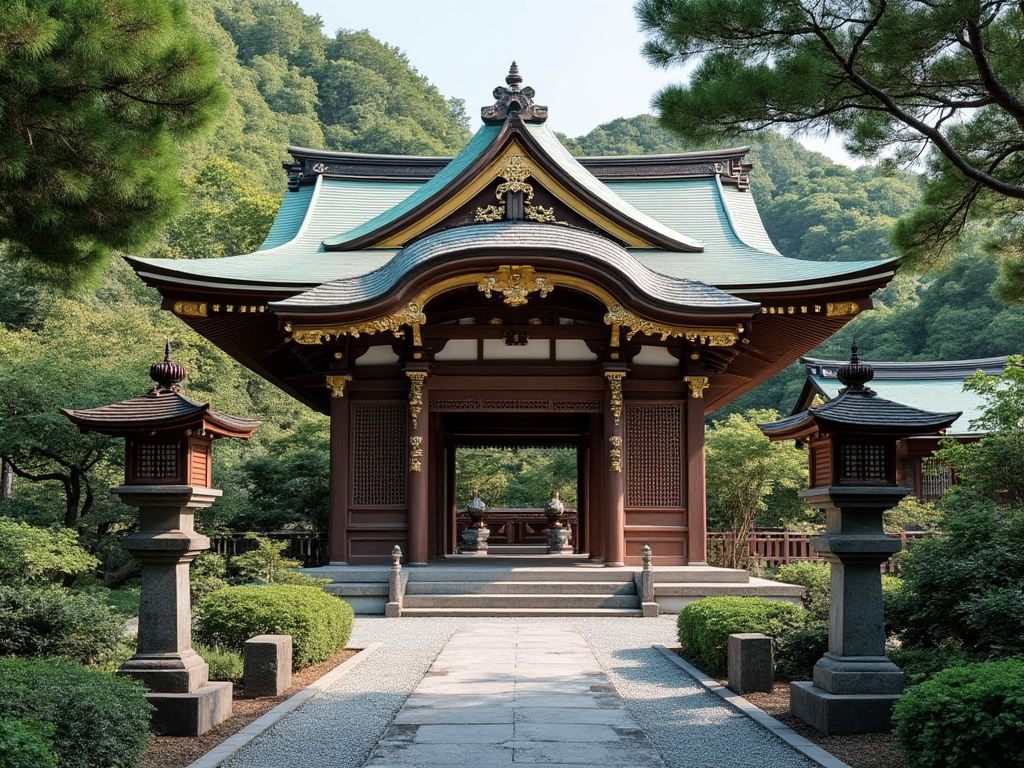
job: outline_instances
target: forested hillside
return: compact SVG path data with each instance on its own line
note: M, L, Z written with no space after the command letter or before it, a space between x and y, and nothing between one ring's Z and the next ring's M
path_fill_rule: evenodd
M188 368L187 392L224 410L264 420L251 444L218 445L214 484L229 491L201 522L208 532L223 523L265 528L290 523L320 528L325 511L326 423L243 368L158 307L157 297L117 261L103 275L97 288L67 295L62 286L40 284L16 264L4 263L0 276L0 455L10 459L0 483L0 512L40 523L56 522L77 529L114 571L121 557L112 534L130 531L132 517L106 494L120 472L120 448L105 438L82 436L56 412L59 407L83 408L137 395L147 388L147 367L161 356L164 337L171 337L175 359ZM448 100L398 51L362 32L324 34L319 21L286 0L189 0L194 27L218 49L227 102L223 116L203 139L183 147L182 183L187 205L143 254L167 257L210 257L250 251L259 245L276 211L286 181L280 166L288 143L339 150L432 155L454 155L476 126L459 100ZM769 233L782 252L801 259L846 260L891 257L888 233L895 219L915 207L920 194L915 177L871 168L846 169L780 135L765 134L752 144L753 190ZM953 259L945 272L924 277L903 274L878 297L876 311L864 314L813 354L844 357L855 334L865 359L946 359L1020 352L1015 332L1024 318L1021 308L1000 306L988 294L997 266L977 245ZM576 154L662 153L693 149L645 116L617 120L565 142ZM766 407L789 411L803 375L793 368L730 406L730 410Z

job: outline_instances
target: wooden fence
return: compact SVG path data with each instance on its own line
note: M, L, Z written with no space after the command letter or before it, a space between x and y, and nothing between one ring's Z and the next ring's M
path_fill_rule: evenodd
M822 561L821 557L813 548L811 540L815 534L800 532L776 531L757 531L748 535L749 558L755 560L765 567L777 567L795 562ZM708 552L710 557L717 551L723 551L735 545L735 535L730 531L708 533ZM901 541L901 549L906 549L908 542L917 540L929 535L925 532L898 532L885 534ZM898 569L891 558L882 567L883 571L889 573Z
M326 537L320 537L308 532L276 531L259 534L274 541L287 541L288 547L284 553L286 557L301 560L303 567L313 567L325 565L329 562L328 541ZM211 550L226 557L233 557L255 549L257 544L252 540L246 538L247 533L235 533L228 536L211 538Z

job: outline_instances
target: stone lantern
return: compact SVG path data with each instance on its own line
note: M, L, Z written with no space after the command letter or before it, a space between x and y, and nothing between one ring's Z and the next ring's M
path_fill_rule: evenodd
M563 525L562 519L565 508L564 503L559 499L559 491L555 490L551 499L545 504L545 512L548 522L546 533L549 554L571 554L573 550L571 543L571 531Z
M208 664L192 650L189 565L199 553L209 549L210 540L194 531L194 510L209 507L222 492L211 488L211 443L221 437L249 438L260 422L231 416L190 400L178 385L187 376L183 367L172 361L169 341L164 360L149 369L156 386L140 397L87 410L61 410L80 430L125 438L125 484L111 490L127 505L139 508L138 531L124 539L122 546L141 562L141 592L137 651L117 672L139 680L148 688L147 698L155 707L152 726L160 734L194 736L208 730L231 715L231 682L208 682Z
M791 683L791 713L826 734L869 733L891 730L891 706L904 689L904 674L886 657L880 565L901 547L899 541L884 534L882 515L913 490L896 485L896 443L899 438L940 433L961 415L957 413L931 413L880 398L865 385L874 377L870 366L859 362L854 344L850 363L841 367L837 377L845 385L836 398L820 406L759 427L772 441L795 439L807 445L811 488L799 494L813 507L826 510L826 534L813 538L813 546L831 566L829 650L814 666L813 681Z
M470 525L462 532L459 553L464 554L486 555L488 550L488 540L490 532L483 519L487 506L485 502L479 497L479 491L475 489L473 499L467 504L466 511L471 521Z

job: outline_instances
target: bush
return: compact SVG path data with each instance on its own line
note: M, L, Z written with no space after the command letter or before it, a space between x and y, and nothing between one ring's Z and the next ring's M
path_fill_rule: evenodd
M51 746L61 768L134 768L143 757L149 738L148 726L151 708L145 697L142 686L133 680L91 670L64 659L1 659L0 666L0 719L34 719L54 726Z
M295 585L230 587L209 595L197 608L196 639L204 644L242 651L245 640L259 634L286 634L292 636L294 669L321 662L343 648L350 637L353 620L353 609L345 602L323 592L321 588Z
M813 621L804 627L793 630L784 634L777 644L774 654L775 677L784 681L799 680L811 680L813 675L813 667L828 649L829 629L827 622Z
M1024 659L1008 659L1003 661L982 663L950 668L935 675L932 679L911 688L895 703L893 713L894 737L904 754L908 768L975 768L983 765L1024 766Z
M0 585L36 584L57 581L89 571L98 565L99 561L79 545L77 535L71 529L35 527L4 517L0 517Z
M726 671L728 634L758 632L777 640L787 631L802 627L805 620L805 612L800 606L754 597L713 597L700 600L684 606L677 618L678 637L682 648L701 660L709 674L720 675Z
M935 648L922 648L910 646L902 646L893 650L888 653L889 658L904 672L908 686L920 684L940 672L950 667L961 666L979 660L970 658L959 646L952 645Z
M195 652L202 656L209 666L209 679L216 681L242 681L244 674L244 661L241 653L234 650L202 645L197 643L194 647Z
M231 564L242 576L247 581L262 584L286 584L303 586L320 587L325 583L329 583L330 579L318 579L298 571L292 570L301 564L299 560L286 558L284 553L288 546L287 541L275 541L255 533L247 533L246 539L256 542L256 548L233 558Z
M227 577L227 560L224 556L214 552L206 551L197 556L190 566L190 595L193 606L197 604L210 594L228 586Z
M942 520L943 536L920 541L908 550L903 560L903 588L893 606L893 623L905 644L923 648L959 645L971 656L1006 657L1024 653L1024 593L1020 590L1024 579L1024 550L1020 545L1024 532L1024 510L1004 511L955 496L949 503L965 503L965 507L948 509Z
M799 585L804 587L804 593L802 597L803 605L808 611L810 621L827 621L829 616L829 595L831 579L831 566L825 563L811 562L795 562L780 567L776 572L775 581Z
M84 594L72 594L55 585L0 587L0 656L38 657L49 656L61 657L84 664L98 664L121 651L129 641L124 632L124 617L97 597Z
M18 719L0 719L0 763L7 768L57 768L56 757L49 746L49 741L55 730L52 724L41 722L32 718Z

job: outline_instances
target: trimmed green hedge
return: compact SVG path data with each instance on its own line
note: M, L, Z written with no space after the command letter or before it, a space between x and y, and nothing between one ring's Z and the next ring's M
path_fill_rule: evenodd
M1001 661L980 663L946 669L919 685L911 687L895 704L893 712L894 738L903 751L908 768L975 768L979 766L998 765L1005 768L1024 766L1024 659L1014 658Z
M804 627L805 612L800 606L756 597L710 597L688 604L679 613L677 620L678 635L681 647L701 660L709 674L720 675L725 673L727 666L727 651L728 635L735 633L762 633L776 640L788 631Z
M56 757L48 745L55 729L51 723L43 723L33 718L19 719L0 719L0 764L7 768L57 768Z
M804 627L785 633L774 649L774 671L776 679L784 681L803 680L811 680L813 676L813 667L822 657L828 649L829 637L829 627L827 622L813 621L808 617L808 622Z
M229 587L208 596L198 605L195 638L203 644L242 651L246 640L258 634L274 634L291 635L293 648L293 668L297 669L323 661L344 647L350 637L354 615L351 606L338 598L327 594L319 587L291 585Z
M827 621L829 617L830 585L831 581L831 567L828 563L810 562L796 562L780 566L775 575L776 581L804 586L804 593L802 597L804 607L809 611L809 621Z
M144 755L149 739L150 706L139 683L129 679L93 670L63 659L0 659L0 720L34 720L54 726L49 746L56 755L60 768L135 768Z
M124 632L124 616L93 595L71 593L55 585L40 586L22 585L0 587L0 656L39 657L60 657L88 665L98 664L116 655L128 642Z

